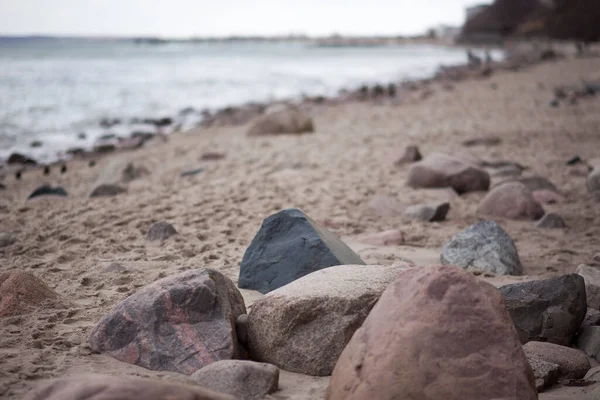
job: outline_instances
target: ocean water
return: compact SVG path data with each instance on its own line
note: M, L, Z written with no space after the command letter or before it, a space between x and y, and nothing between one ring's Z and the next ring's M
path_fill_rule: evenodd
M157 118L177 115L182 109L188 108L212 110L248 102L298 98L303 95L335 95L343 88L354 88L364 84L384 83L432 76L440 65L454 65L466 62L465 50L431 45L411 45L387 47L319 47L310 44L285 42L273 43L244 42L214 43L174 43L156 46L135 44L131 41L74 39L0 39L0 162L16 151L27 154L42 162L48 162L64 155L66 149L74 147L90 148L98 137L108 132L98 124L104 118ZM144 130L152 127L115 126L109 132L124 137L134 128ZM199 122L197 118L183 123L185 129ZM33 141L43 142L41 147L31 147Z

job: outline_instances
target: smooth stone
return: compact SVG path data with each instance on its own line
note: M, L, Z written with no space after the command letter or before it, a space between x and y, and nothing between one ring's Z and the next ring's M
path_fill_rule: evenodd
M598 367L591 368L586 374L583 379L586 381L600 382L600 366L596 366Z
M117 185L113 184L101 184L92 191L90 195L91 198L100 197L109 197L119 195L117 194L125 193L127 190Z
M285 106L275 108L254 119L247 133L250 136L274 135L287 134L301 134L314 132L314 124L312 118L305 112L295 107L289 107Z
M7 160L7 164L10 165L18 164L21 165L37 165L37 161L22 154L18 153L12 153Z
M532 400L537 399L534 376L519 342L518 336L496 288L460 268L452 266L410 268L403 271L385 291L363 324L355 333L338 360L332 375L326 396L327 400L398 399L455 399L468 400L491 399L509 399Z
M521 275L523 270L517 250L510 236L494 221L483 221L473 225L452 237L442 248L441 255L441 263L445 265L455 265L468 270L483 271L501 275Z
M445 220L448 213L450 209L450 204L446 202L443 203L427 205L417 205L409 206L405 211L405 215L410 218L427 222L441 222Z
M56 196L67 197L68 195L64 188L60 187L56 187L54 188L48 185L43 185L34 190L28 197L29 200L36 197L45 196Z
M11 245L16 242L16 236L10 233L2 232L4 233L0 233L0 248L6 247Z
M349 247L333 234L299 210L295 209L287 209L272 215L264 220L261 227L244 254L240 267L240 272L238 282L240 288L256 290L264 294L290 283L312 272L337 265L366 264Z
M161 221L153 224L150 228L146 236L146 240L151 241L164 241L177 234L179 234L174 227L169 223L165 221Z
M537 190L532 192L533 197L535 201L542 205L560 203L564 201L564 197L561 195L553 191L545 189Z
M522 343L530 341L545 341L561 345L569 345L584 319L587 311L587 305L584 279L576 273L553 278L506 285L498 288L504 297L505 305L514 323Z
M555 213L546 213L542 218L535 223L535 226L539 228L550 229L561 229L566 227L566 224L563 218L559 215Z
M588 304L588 308L583 323L582 321L581 328L583 328L589 326L599 326L600 324L600 311L597 309L589 308L589 301ZM586 289L586 293L589 297L589 293L587 293L587 287Z
M591 357L598 359L600 358L600 326L588 326L581 329L578 334L576 339L577 347Z
M213 363L195 372L191 377L195 381L202 386L219 392L229 394L240 400L258 400L262 399L267 395L274 392L278 389L279 375L279 369L275 366L270 364L239 360L221 360Z
M466 147L481 146L496 146L502 143L502 139L498 137L494 136L490 136L492 137L486 137L474 138L468 139L462 142L462 145Z
M325 376L330 375L341 353L353 334L361 325L386 288L404 268L396 266L354 265L345 265L328 268L314 272L278 289L271 292L253 304L248 319L248 350L252 359L273 364L284 370L314 376Z

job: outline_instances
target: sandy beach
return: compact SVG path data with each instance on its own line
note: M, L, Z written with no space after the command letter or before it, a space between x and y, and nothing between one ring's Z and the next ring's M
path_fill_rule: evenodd
M451 236L486 217L477 212L483 191L459 195L448 189L412 189L405 185L409 165L393 165L408 145L417 145L424 156L438 151L472 161L513 161L527 167L522 176L544 176L557 187L564 199L543 209L562 215L568 227L563 229L539 229L533 222L493 218L514 238L525 273L519 277L487 277L494 285L573 273L580 264L591 264L600 250L600 203L586 188L587 168L566 164L576 154L586 161L600 156L600 103L597 97L582 98L576 103L550 107L555 87L600 80L600 58L567 58L513 71L496 71L490 76L449 84L434 81L396 102L352 102L306 106L315 123L314 134L247 137L248 125L210 128L170 135L167 143L156 139L140 150L105 156L92 168L86 160L69 161L65 175L56 168L46 177L40 169L29 170L17 181L12 170L0 170L6 189L0 191L0 231L14 235L16 242L0 249L0 272L15 270L30 272L48 284L61 297L61 305L0 320L0 398L18 398L43 379L88 372L151 377L189 383L186 375L142 369L90 351L89 332L113 306L149 283L185 270L206 267L216 269L237 283L241 259L265 217L285 208L298 208L343 239L367 264L386 265L405 262L418 266L439 265L440 248ZM329 379L282 372L279 391L272 396L278 399L321 399ZM116 181L128 163L145 167L148 173L124 185L128 192L105 198L88 198L96 183ZM447 200L451 206L446 222L430 223L412 220L401 213L408 205ZM162 243L149 243L144 237L154 221L170 221L180 234ZM401 246L375 246L364 243L365 236L391 230L402 231L405 241ZM28 194L44 183L66 188L69 197L43 197L27 201ZM575 399L588 388L564 387L539 396L546 399ZM464 147L464 140L495 136L501 139L498 145ZM249 308L261 293L241 290ZM221 160L200 160L204 152L224 153ZM180 176L182 172L203 167L205 171L193 176ZM507 178L494 176L492 185Z

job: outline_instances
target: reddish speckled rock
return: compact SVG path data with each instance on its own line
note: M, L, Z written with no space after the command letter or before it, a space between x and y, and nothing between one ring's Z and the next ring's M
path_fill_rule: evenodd
M235 328L235 321L238 316L246 313L243 299L233 282L218 272L210 269L197 269L159 280L126 299L115 307L92 331L91 344L95 351L106 353L119 360L154 370L168 370L190 375L199 369L213 362L220 360L242 358L246 353L238 341Z

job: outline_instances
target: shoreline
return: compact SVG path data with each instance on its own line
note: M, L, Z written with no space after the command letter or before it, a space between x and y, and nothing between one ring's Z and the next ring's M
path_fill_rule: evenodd
M199 129L217 126L234 126L244 124L264 113L268 108L279 105L291 104L304 108L323 105L327 106L356 101L393 102L400 103L411 97L414 92L425 86L435 82L443 82L450 83L491 73L495 70L518 68L544 61L535 58L539 55L520 48L521 44L511 48L499 46L478 49L495 49L504 53L502 61L494 61L491 65L472 66L467 63L450 66L439 65L435 73L428 77L398 81L382 82L371 85L341 88L332 96L313 96L299 95L295 97L267 102L253 101L219 108L212 110L189 107L182 109L176 114L150 118L140 118L124 119L116 117L101 118L99 122L99 128L106 129L122 127L131 133L121 136L108 131L90 146L72 146L58 152L50 163L39 162L26 151L13 151L22 157L16 157L17 162L10 162L10 157L0 163L0 168L9 169L21 168L25 171L32 168L61 165L75 159L97 159L114 152L131 151L141 148L148 142L158 140L167 141L169 135L175 133L185 133ZM446 47L453 47L477 49L479 47L444 43L434 41L426 44L437 44ZM517 56L505 57L512 50L516 49Z

